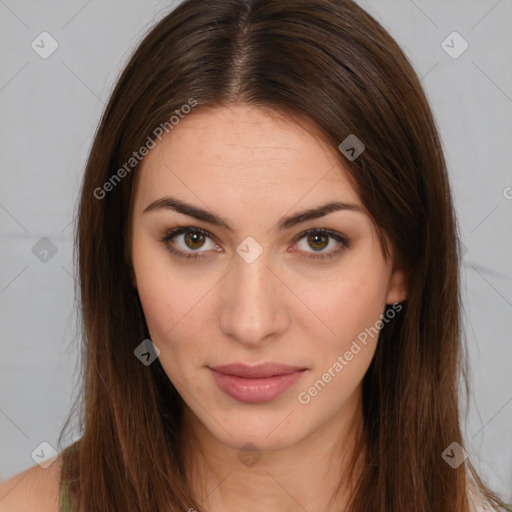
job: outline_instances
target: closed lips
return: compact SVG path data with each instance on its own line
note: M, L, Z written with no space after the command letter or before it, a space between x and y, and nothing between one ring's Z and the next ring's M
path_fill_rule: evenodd
M307 368L284 365L273 363L269 363L253 366L249 366L239 363L233 364L211 367L211 369L221 373L248 379L267 378L269 377L286 375L305 370Z

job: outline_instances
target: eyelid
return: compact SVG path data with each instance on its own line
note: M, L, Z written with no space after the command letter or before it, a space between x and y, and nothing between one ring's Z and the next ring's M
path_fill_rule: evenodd
M208 231L202 228L195 226L181 226L166 231L160 240L170 252L187 259L198 259L208 257L206 254L211 251L182 251L173 247L168 242L174 238L183 234L192 233L198 233L215 241L216 237ZM336 231L326 228L311 228L298 234L293 240L294 244L313 233L319 233L335 240L340 244L339 248L331 250L327 252L314 252L304 251L309 255L304 257L305 259L328 260L337 256L345 249L349 247L350 243L348 238L344 235Z
M348 238L342 234L336 231L326 228L311 228L302 232L295 237L293 241L296 242L300 240L310 234L315 233L320 233L330 237L338 241L347 245L348 247Z
M314 227L302 232L295 237L294 243L296 243L309 235L313 233L319 233L329 237L337 241L340 245L339 247L326 252L318 252L318 253L306 251L307 256L303 257L307 260L317 260L326 262L339 256L345 249L349 248L350 244L349 239L344 235L336 231L326 228L316 228Z
M212 241L216 239L213 234L204 229L194 226L180 226L166 231L160 240L171 253L190 259L196 259L206 257L200 254L208 252L206 251L194 251L186 252L172 247L168 242L180 235L190 233L198 233L210 238Z

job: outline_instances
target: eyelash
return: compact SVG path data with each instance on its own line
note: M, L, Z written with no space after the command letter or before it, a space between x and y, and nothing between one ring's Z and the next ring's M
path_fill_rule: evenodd
M206 257L201 254L207 251L189 253L174 249L169 242L174 238L182 234L193 233L200 234L212 239L213 235L207 231L197 227L179 227L167 232L160 240L169 252L178 256L188 259L196 259ZM339 248L330 251L326 253L309 255L305 257L314 260L328 260L336 257L345 249L349 247L349 241L337 232L322 228L313 228L302 233L295 238L294 244L311 234L321 234L332 238L341 244Z

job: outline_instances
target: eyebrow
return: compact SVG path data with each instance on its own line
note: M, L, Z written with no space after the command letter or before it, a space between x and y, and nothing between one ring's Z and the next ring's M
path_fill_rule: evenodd
M234 229L221 217L209 211L187 203L176 198L166 196L155 201L150 204L144 209L143 214L153 211L164 210L172 210L177 212L200 220L215 226L221 227L233 233ZM351 203L335 201L326 203L315 208L308 209L298 213L280 219L277 225L278 230L284 230L309 220L317 219L337 211L354 211L364 214L364 210L361 206Z

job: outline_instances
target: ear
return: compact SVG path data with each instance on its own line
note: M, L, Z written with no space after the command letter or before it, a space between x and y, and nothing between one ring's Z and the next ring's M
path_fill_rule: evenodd
M404 271L402 267L395 264L388 285L386 301L387 304L391 304L399 302L403 302L406 298L407 291L408 289L406 276Z

